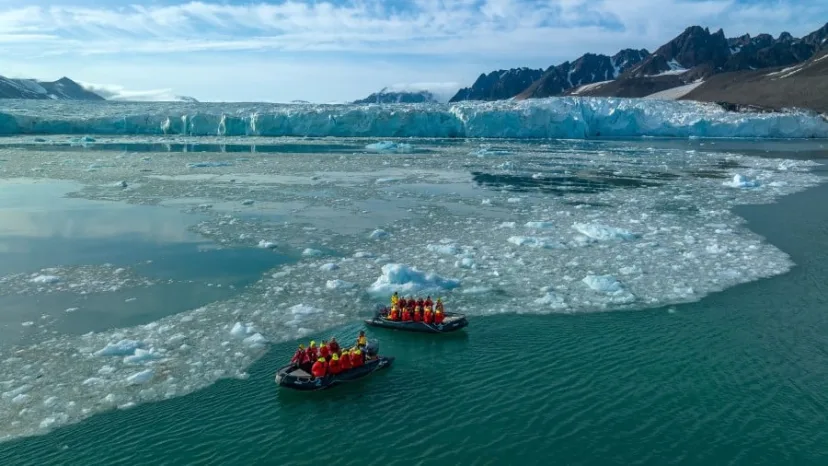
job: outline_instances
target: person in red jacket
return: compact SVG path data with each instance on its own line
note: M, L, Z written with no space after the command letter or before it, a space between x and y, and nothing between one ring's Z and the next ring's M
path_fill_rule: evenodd
M343 372L349 370L353 368L351 361L350 352L346 350L341 353L340 359L340 367Z
M318 348L316 347L316 343L315 341L311 341L307 350L308 356L310 361L316 361L318 358Z
M341 349L338 343L335 338L336 337L331 337L331 338L328 343L328 347L331 354L339 354L341 353Z
M311 370L312 374L315 378L324 378L327 374L327 363L324 358L320 357L313 365Z
M420 298L416 301L415 306L422 308L425 306L425 303L423 299L424 298Z
M298 348L292 358L290 362L295 365L300 365L306 354L305 349L303 344L299 344Z
M334 353L332 354L331 359L328 363L328 371L331 375L335 375L339 374L342 370L338 354Z
M412 316L412 320L415 322L421 322L422 320L422 310L420 307L416 307L414 312Z
M411 321L412 318L410 310L407 308L403 310L402 315L402 321L406 322Z
M330 351L325 341L323 340L319 348L319 356L327 360L329 360L330 356Z
M362 352L359 348L351 349L350 355L351 363L354 369L355 368L362 366L364 362Z
M433 323L433 317L434 315L432 310L431 307L427 306L424 311L423 318L423 322L427 324L429 324Z
M434 324L438 325L443 323L444 318L444 314L442 310L438 308L435 312L434 315Z
M400 318L400 314L399 310L397 306L393 306L390 311L388 315L388 320L395 321L399 320Z
M424 308L427 307L433 307L433 303L434 304L430 296L427 296L427 297L424 303Z

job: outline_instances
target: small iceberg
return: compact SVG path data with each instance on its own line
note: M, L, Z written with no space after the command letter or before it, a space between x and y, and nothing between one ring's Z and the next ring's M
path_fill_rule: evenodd
M412 147L410 144L402 143L396 143L392 141L383 141L375 143L369 144L365 146L366 150L377 152L406 152L411 151Z
M432 273L426 273L402 264L387 264L382 266L382 273L369 288L370 293L378 295L390 295L395 291L414 294L431 290L435 292L443 290L451 290L459 286L461 282L459 280L441 277Z
M732 179L723 183L723 185L735 188L752 188L761 186L759 182L746 176L740 174L736 174Z
M638 238L638 235L630 231L624 229L598 224L573 223L573 228L585 236L594 240L601 241L621 241L632 240Z

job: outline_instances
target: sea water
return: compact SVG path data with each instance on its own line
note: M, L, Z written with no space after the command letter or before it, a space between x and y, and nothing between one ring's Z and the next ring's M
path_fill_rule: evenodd
M799 371L784 364L808 350L788 344L800 325L822 328L826 321L812 311L822 292L806 285L796 291L788 280L799 261L752 230L734 208L785 201L821 182L816 161L825 150L822 142L695 140L579 141L324 139L111 136L69 145L67 136L23 137L2 140L3 215L17 215L0 238L5 247L0 299L6 300L0 349L1 464L61 464L193 462L209 458L226 463L301 462L293 452L325 444L321 461L450 464L461 462L545 464L552 457L571 463L642 462L810 463L819 456L818 401L795 401L797 391L815 396L819 381L809 359ZM450 309L469 314L471 327L455 337L440 339L376 331L383 352L399 357L394 369L355 386L308 397L277 390L271 372L291 355L295 342L335 335L346 341L354 337L363 318L394 291L442 296ZM796 209L761 206L772 219L786 213L788 225L820 231L807 200ZM771 282L800 297L791 320L767 303L780 302ZM802 436L776 427L782 412ZM800 257L820 238L810 233ZM819 266L804 276L819 277Z

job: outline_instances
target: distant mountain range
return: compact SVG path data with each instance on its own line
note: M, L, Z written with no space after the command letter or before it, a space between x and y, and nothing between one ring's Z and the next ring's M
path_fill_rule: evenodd
M145 92L133 92L122 95L118 92L114 92L102 86L98 87L90 84L80 84L66 77L50 82L31 79L9 78L0 76L0 99L28 99L51 100L74 100L97 101L108 100L131 101L149 101L160 100L188 102L199 102L195 98L184 96L173 96L167 95L161 96L153 91Z
M384 87L381 91L371 94L365 98L353 101L352 104L366 104L375 103L379 104L396 103L435 103L439 101L431 92L426 90L414 91L392 91Z
M28 79L13 79L0 76L0 98L14 99L69 100L95 100L100 101L105 99L101 96L87 90L77 83L66 77L53 82L47 82Z
M623 49L613 56L587 53L574 61L551 66L545 70L525 68L502 70L481 74L471 87L460 89L449 101L519 99L538 98L562 95L681 98L708 100L736 101L740 104L774 107L785 106L799 106L828 112L828 95L815 91L828 85L828 70L819 58L825 58L823 51L828 50L828 23L823 27L799 39L786 32L775 38L768 34L727 38L721 29L713 33L699 26L692 26L651 54L646 50ZM805 77L811 93L798 88L805 84ZM790 73L771 74L789 67Z

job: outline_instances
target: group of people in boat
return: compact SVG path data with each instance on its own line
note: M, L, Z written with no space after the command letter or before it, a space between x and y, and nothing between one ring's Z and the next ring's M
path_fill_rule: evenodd
M421 298L417 299L400 297L396 291L391 298L391 306L385 318L392 321L413 322L419 322L438 325L442 323L445 317L445 312L443 303L441 298L437 299L435 304L429 295L425 300Z
M335 375L362 366L366 360L365 349L367 345L367 341L364 331L360 331L355 344L352 348L342 348L333 336L327 341L323 340L317 348L316 341L311 341L306 349L301 343L290 362L316 378L322 378L328 375Z

